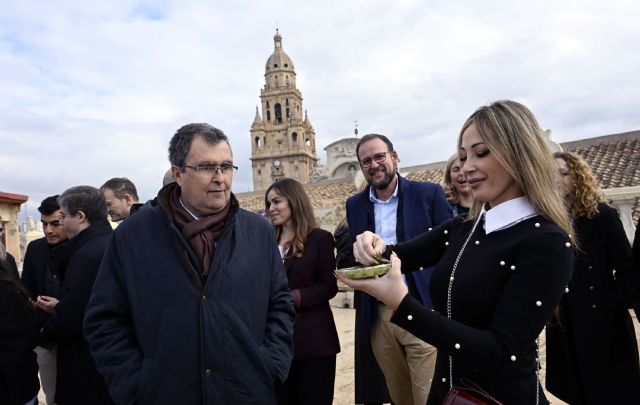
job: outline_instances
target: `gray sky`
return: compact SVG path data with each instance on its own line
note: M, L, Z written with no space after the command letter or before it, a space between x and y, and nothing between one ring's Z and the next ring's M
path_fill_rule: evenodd
M272 51L276 25L283 38L283 48L296 65L297 83L317 134L318 156L325 162L325 145L353 134L354 119L358 121L360 134L375 132L387 134L394 142L404 166L444 160L454 151L455 139L464 120L477 107L497 99L513 99L527 104L558 142L640 129L640 23L640 1L413 1L409 0L243 1L39 1L4 1L0 10L0 190L28 195L27 211L32 215L43 198L82 183L99 187L108 177L127 176L137 185L142 201L153 197L159 189L164 171L168 168L167 143L177 128L189 122L208 122L229 134L239 170L234 180L234 192L252 190L249 131L264 81L264 65Z

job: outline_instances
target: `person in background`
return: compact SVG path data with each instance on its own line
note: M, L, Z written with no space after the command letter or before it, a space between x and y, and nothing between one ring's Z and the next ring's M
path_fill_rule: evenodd
M451 156L447 162L444 172L442 184L446 198L452 208L454 216L460 215L466 217L473 204L473 196L465 175L457 153Z
M125 220L131 215L131 211L136 212L143 204L138 202L139 198L135 185L128 179L124 177L120 178L115 177L105 182L100 188L104 195L106 202L109 216L113 222L119 222Z
M355 147L361 170L368 185L365 190L349 198L346 203L347 222L352 241L364 231L374 231L379 234L389 243L403 242L451 218L452 212L441 187L435 183L409 181L398 174L399 157L390 140L382 134L367 134L360 139ZM434 347L390 322L392 309L366 293L357 291L355 295L356 321L355 328L355 389L356 403L373 403L390 402L388 396L397 405L424 404L428 395L435 365L436 351ZM432 307L429 285L432 269L419 267L414 270L423 270L407 274L405 280L411 295L428 308Z
M634 403L638 401L637 390L640 385L640 365L636 337L628 309L633 305L625 290L637 288L637 277L639 273L633 274L631 263L631 248L617 211L606 203L606 199L586 162L573 152L558 152L554 154L559 172L560 183L568 209L573 220L578 247L573 274L558 309L558 317L552 318L546 330L547 365L546 388L561 400L574 404Z
M17 264L14 257L5 249L3 237L6 230L1 215L0 217L0 261L4 266L8 274L12 276L15 280L19 280L20 276L18 270Z
M23 284L29 292L32 300L36 300L41 295L60 299L60 275L55 257L59 256L68 239L60 218L60 207L57 200L59 196L55 195L44 199L38 208L42 225L44 236L29 243L26 250L21 277ZM44 339L40 339L36 348L40 380L47 404L54 405L56 379L56 360L57 356L54 343ZM39 323L45 323L51 315L47 312L39 309L38 313Z
M158 194L158 205L143 209L117 227L99 272L87 309L85 332L98 368L107 381L112 396L117 404L275 404L275 386L286 379L293 354L292 340L295 310L272 225L258 215L242 209L231 189L236 168L228 137L220 130L208 124L193 123L179 128L169 142L169 158L176 181L165 186Z
M37 405L37 395L40 387L38 380L38 366L34 349L36 345L36 334L35 309L26 290L7 269L4 263L0 262L0 404L7 405Z
M536 341L560 300L571 275L574 249L569 234L573 233L571 222L556 184L556 172L550 149L534 116L524 105L513 101L497 101L474 112L465 122L458 138L459 156L474 197L474 204L466 219L459 216L407 242L390 245L380 236L367 231L358 236L354 249L355 259L364 264L373 264L379 255L391 258L392 270L382 277L366 280L349 280L339 276L348 285L365 291L383 301L393 310L391 322L434 345L438 351L436 370L428 401L429 405L441 405L453 386L463 386L466 380L472 381L503 404L531 405L548 403L538 380L538 357ZM400 272L436 264L431 285L435 311L426 308L410 294Z
M338 335L329 302L337 293L337 281L333 273L335 269L334 242L332 234L320 228L316 221L311 203L302 185L294 179L285 178L272 184L265 193L265 210L276 231L276 238L283 258L289 286L293 294L296 310L296 321L294 325L294 358L287 378L277 391L278 404L283 405L309 404L328 405L333 403L336 363L336 355L340 350Z
M112 403L103 378L98 372L89 352L89 346L82 332L83 319L88 300L101 262L109 241L112 229L107 219L107 210L105 200L101 191L91 186L76 186L68 189L59 196L58 201L60 208L60 221L69 240L60 254L60 271L61 281L59 298L43 295L37 296L36 305L51 315L41 330L42 338L55 343L57 347L57 367L55 403L62 405L73 404L86 404L99 405Z

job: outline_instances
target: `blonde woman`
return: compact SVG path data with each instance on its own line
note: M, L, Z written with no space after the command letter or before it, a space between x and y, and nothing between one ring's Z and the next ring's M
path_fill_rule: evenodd
M632 274L631 261L631 248L616 210L608 205L587 163L576 154L569 152L559 152L554 154L566 203L573 220L579 247L574 265L573 275L559 307L558 318L552 318L546 330L547 340L547 368L546 381L547 389L560 399L573 404L637 403L637 389L640 385L640 375L637 344L633 324L627 308L631 306L631 300L626 300L626 291L637 287L637 274Z
M376 279L343 281L354 288L366 291L394 309L391 321L436 347L438 351L435 375L428 401L429 405L441 404L453 386L464 385L467 380L473 381L503 404L548 404L537 378L538 360L536 340L560 300L570 276L574 249L570 237L572 226L556 184L556 174L550 150L532 113L524 105L511 101L499 101L478 109L464 123L458 139L459 156L474 198L467 220L457 217L407 242L389 246L377 235L368 231L358 236L354 248L354 256L360 263L373 264L377 256L391 257L392 268L389 274ZM401 269L434 266L435 270L431 282L431 290L435 311L427 310L409 295L401 275Z
M462 168L462 164L459 159L458 153L454 153L448 160L444 171L442 184L446 198L453 210L454 216L460 215L464 217L468 214L470 208L473 204L473 198L469 184Z

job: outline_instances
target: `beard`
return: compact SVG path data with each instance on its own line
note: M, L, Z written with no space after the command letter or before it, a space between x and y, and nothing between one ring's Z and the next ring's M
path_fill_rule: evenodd
M379 190L383 190L387 188L393 180L396 171L390 173L390 169L385 166L382 167L378 167L374 172L369 172L369 182L375 189ZM381 180L373 180L372 178L379 170L385 174Z

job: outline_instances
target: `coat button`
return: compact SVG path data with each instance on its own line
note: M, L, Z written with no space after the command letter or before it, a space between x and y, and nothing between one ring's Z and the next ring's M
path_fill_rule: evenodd
M596 310L597 309L597 305L595 304L593 304L592 307L593 310Z
M205 370L205 375L210 376L212 374L212 370L208 368L206 369Z
M512 271L515 270L516 270L516 266L515 265L511 265L510 268Z
M407 318L410 322L413 318L413 316L412 315L408 315Z
M595 287L594 286L590 286L589 289L590 291L594 291Z
M460 349L461 347L462 346L458 343L457 343L454 345L455 349Z
M444 230L444 234L447 235L448 234L448 230Z
M206 296L204 293L202 296L202 300L206 300Z
M588 268L588 270L592 270L593 268L593 266L589 265Z
M510 358L512 362L515 362L516 360L516 356L514 355L513 354Z
M499 262L500 266L505 266L506 262L505 264L505 261L502 260Z
M567 248L571 247L571 243L570 242L566 242L565 245L566 249Z
M476 246L480 244L480 241L476 240L475 243Z
M446 243L445 241L445 246L448 246L449 244L448 240Z
M537 228L541 227L540 226L540 223L537 222L533 225Z
M541 307L542 306L542 302L540 301L536 301L536 306Z

